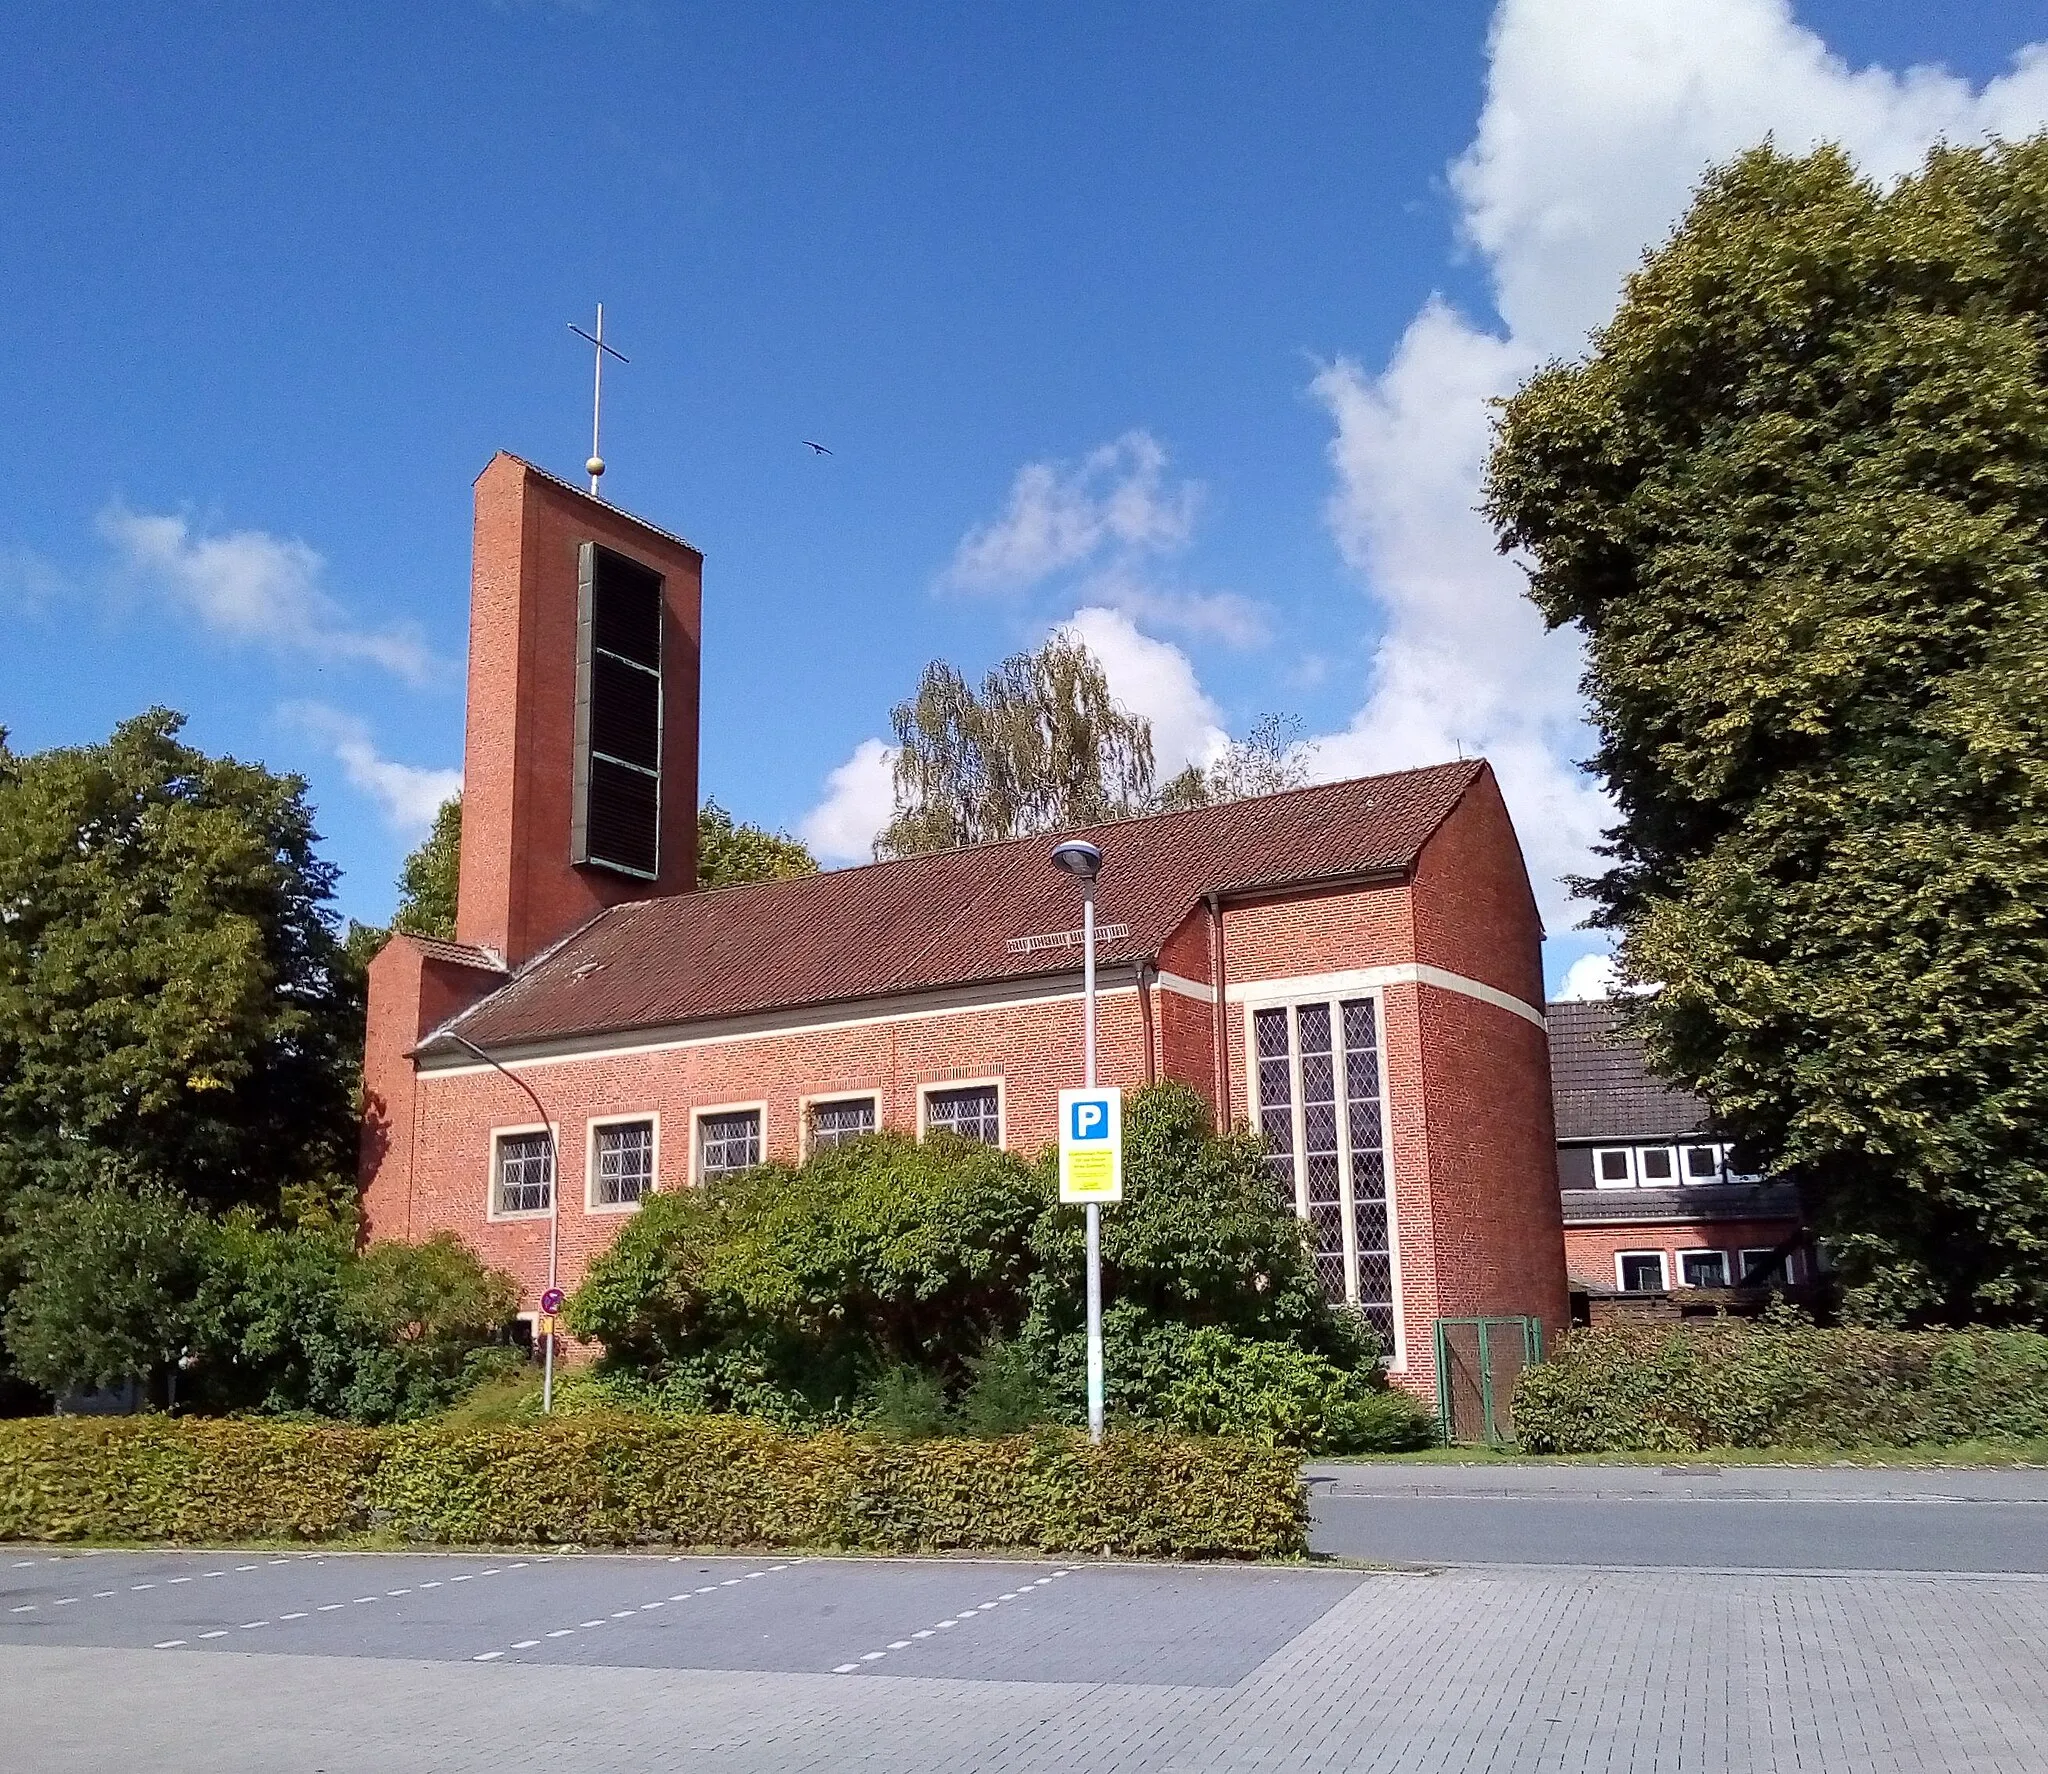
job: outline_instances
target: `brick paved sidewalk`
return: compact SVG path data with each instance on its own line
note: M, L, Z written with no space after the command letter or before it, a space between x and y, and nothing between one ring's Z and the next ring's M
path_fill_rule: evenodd
M0 1764L24 1774L133 1766L211 1774L310 1768L342 1774L420 1767L455 1770L840 1769L1110 1770L1345 1769L1364 1774L1797 1773L2036 1774L2048 1764L2048 1579L1873 1575L1802 1576L1523 1570L1371 1577L1231 1687L945 1679L875 1672L839 1677L701 1670L404 1662L361 1657L178 1655L37 1646L0 1651Z

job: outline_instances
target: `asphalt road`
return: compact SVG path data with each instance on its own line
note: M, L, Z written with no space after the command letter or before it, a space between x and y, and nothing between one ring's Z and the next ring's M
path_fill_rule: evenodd
M1753 1480L1778 1494L1692 1496L1707 1479L1350 1467L1328 1470L1316 1505L1323 1539L1365 1536L1427 1568L1209 1567L1024 1561L565 1554L134 1553L0 1547L0 1769L7 1774L392 1774L393 1770L614 1774L958 1769L1160 1774L1271 1768L1375 1774L1607 1774L1634 1768L1753 1774L1804 1768L2039 1774L2048 1733L2048 1578L1911 1573L1931 1561L2016 1568L2039 1555L2040 1500L2012 1481L1958 1484L1976 1500L1946 1500L1917 1480L1895 1496L1864 1481ZM1722 1535L1767 1533L1782 1516L1786 1546L1810 1572L1734 1570ZM1687 1539L1724 1569L1620 1569ZM1821 1544L1892 1571L1810 1574ZM1866 1520L1893 1525L1877 1545Z
M1577 1467L1332 1465L1311 1467L1313 1546L1326 1555L1397 1564L1476 1566L1506 1565L1796 1571L2048 1574L2048 1472L2033 1470Z

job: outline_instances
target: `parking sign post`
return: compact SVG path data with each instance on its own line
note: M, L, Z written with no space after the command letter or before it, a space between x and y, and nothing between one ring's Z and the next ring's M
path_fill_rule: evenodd
M1099 1442L1103 1435L1105 1390L1101 1313L1100 1204L1121 1200L1121 1090L1096 1088L1096 1047L1095 884L1101 861L1100 849L1086 841L1070 840L1054 847L1053 864L1076 877L1083 886L1084 1088L1059 1092L1059 1168L1061 1201L1084 1204L1086 1219L1086 1325L1088 1416L1091 1441Z

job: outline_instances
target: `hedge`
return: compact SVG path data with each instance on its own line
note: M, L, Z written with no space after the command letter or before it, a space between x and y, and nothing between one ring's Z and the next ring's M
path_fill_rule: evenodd
M1850 1328L1786 1328L1729 1321L1691 1326L1617 1326L1569 1333L1546 1363L1524 1371L1515 1390L1514 1417L1520 1448L1536 1453L1597 1453L1635 1450L1693 1452L1720 1447L1891 1447L2048 1438L2048 1335L2025 1331L1911 1332Z
M1298 1554L1306 1548L1306 1505L1294 1457L1233 1442L1134 1433L1111 1435L1099 1448L1064 1430L1001 1439L900 1442L836 1432L801 1437L730 1417L670 1420L590 1414L540 1425L355 1429L226 1421L48 1419L0 1423L0 1539L215 1541L263 1539L316 1541L380 1531L414 1543L823 1547L867 1551L1009 1549L1234 1559Z

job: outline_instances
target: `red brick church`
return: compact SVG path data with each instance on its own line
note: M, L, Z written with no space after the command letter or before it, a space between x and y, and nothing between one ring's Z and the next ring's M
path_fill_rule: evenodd
M371 966L362 1174L369 1235L417 1239L450 1228L519 1280L530 1313L546 1280L551 1221L567 1288L645 1195L880 1128L951 1131L1030 1155L1053 1140L1055 1091L1079 1080L1081 962L1077 895L1041 837L711 892L694 889L702 556L685 542L502 453L477 480L458 940L393 937ZM1561 1330L1567 1299L1536 906L1513 828L1488 764L1469 760L1098 827L1102 1082L1181 1079L1269 1139L1277 1181L1307 1221L1323 1285L1379 1324L1404 1384L1434 1390L1432 1323L1440 1318L1527 1314Z

